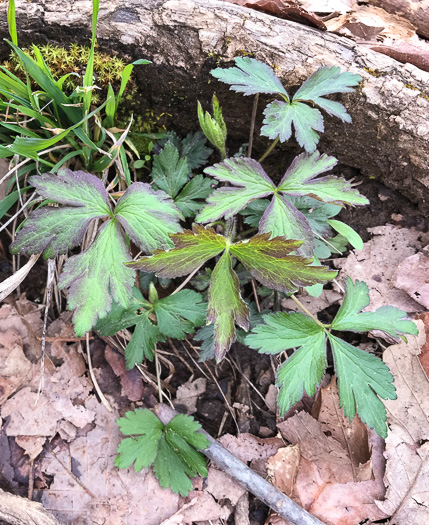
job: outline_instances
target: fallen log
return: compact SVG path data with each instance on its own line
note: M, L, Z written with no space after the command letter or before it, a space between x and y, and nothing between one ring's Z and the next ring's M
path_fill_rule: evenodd
M429 212L429 74L409 64L401 64L389 57L372 51L349 40L320 30L228 3L215 0L113 0L101 3L98 28L99 47L130 55L134 58L147 58L153 61L153 65L138 69L138 83L143 103L148 104L158 112L172 114L168 124L182 132L197 129L196 100L208 105L212 92L216 92L224 109L230 137L247 142L252 102L250 98L232 92L209 76L209 70L218 65L228 65L236 54L249 54L272 65L289 90L297 86L321 65L339 65L342 69L358 73L364 78L357 93L339 97L353 118L352 124L340 124L337 119L325 118L325 133L319 144L319 150L338 157L341 163L359 169L364 176L381 180L385 185L400 192L418 205L422 212ZM88 42L92 6L90 0L34 0L30 3L17 0L18 30L21 44L49 41L60 44L75 41ZM0 37L7 37L6 4L0 4ZM0 58L8 53L7 45L0 48ZM266 148L265 138L259 142Z

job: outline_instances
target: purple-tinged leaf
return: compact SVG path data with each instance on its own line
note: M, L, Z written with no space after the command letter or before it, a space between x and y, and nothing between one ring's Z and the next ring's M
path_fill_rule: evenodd
M258 198L262 198L271 194L275 191L275 185L265 172L260 164L256 161L252 159L244 157L238 158L231 158L204 170L207 174L211 175L221 182L228 182L233 185L239 187L232 188L228 187L217 190L207 199L207 204L201 211L195 220L198 222L211 222L219 219L224 216L227 219L235 215L246 207L251 200Z
M285 236L290 239L303 240L302 244L298 249L299 253L305 256L312 257L314 249L314 239L312 230L305 216L296 208L279 194L275 194L270 204L264 213L259 224L259 233L271 233L270 239L280 236Z
M110 213L110 207L107 192L102 182L98 177L83 171L72 171L66 168L61 168L56 175L49 173L38 176L33 176L29 178L29 182L34 186L39 194L48 199L65 205L86 207L92 210L99 210L100 214L104 215Z
M317 179L314 178L320 174L330 170L336 165L337 161L334 157L330 157L325 154L321 155L317 152L311 154L303 153L295 158L280 182L278 189L284 193L295 196L309 196L327 203L345 203L359 205L368 204L368 199L352 188L349 182L342 178L332 176L328 176Z
M241 297L239 289L239 283L237 275L232 268L230 254L226 251L219 260L212 273L209 292L209 301L207 313L207 321L209 325L214 322L215 356L218 362L222 360L236 338L235 327L235 322L242 328L247 331L249 327L249 310L246 304Z
M94 326L98 320L104 317L109 313L112 306L112 300L126 308L130 300L135 274L133 270L124 266L124 262L130 261L130 256L122 233L119 229L119 225L113 221L109 221L102 226L94 243L84 252L69 259L65 265L59 281L59 288L69 288L68 299L68 306L70 310L75 310L73 317L76 334L82 336Z
M173 246L170 235L182 230L178 222L182 215L170 197L162 191L156 191L147 183L133 183L119 200L115 209L115 215L131 239L138 247L147 252L151 252L157 249Z
M35 254L43 252L44 259L51 259L60 254L65 254L69 250L81 244L85 234L92 220L96 218L100 218L99 212L91 212L87 209L83 207L65 207L61 208L51 207L43 207L31 213L24 226L18 233L15 241L11 244L10 249L11 253L18 253Z
M171 239L176 247L167 251L159 250L155 251L152 256L144 257L127 265L128 266L148 272L156 272L157 276L173 278L183 276L189 274L203 264L208 260L222 252L226 247L225 237L217 234L211 227L205 228L194 223L193 230L186 230L182 233L171 235Z
M249 240L235 244L230 247L231 254L238 258L255 279L272 289L285 292L293 292L300 286L308 286L318 283L325 283L332 280L338 273L322 266L310 266L312 259L289 254L300 247L302 241L287 240L284 236L269 240L269 233L265 233L254 236Z

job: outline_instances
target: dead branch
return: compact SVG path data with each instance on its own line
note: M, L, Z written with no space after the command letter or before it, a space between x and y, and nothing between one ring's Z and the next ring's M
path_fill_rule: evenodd
M259 499L281 516L288 520L292 523L298 525L324 525L321 521L310 514L288 497L272 485L249 468L229 452L204 430L199 431L212 443L207 449L200 451L209 459ZM155 412L163 424L167 424L179 413L164 404L160 404L155 408Z
M0 519L9 524L14 525L60 525L56 518L46 511L41 504L6 492L0 489Z

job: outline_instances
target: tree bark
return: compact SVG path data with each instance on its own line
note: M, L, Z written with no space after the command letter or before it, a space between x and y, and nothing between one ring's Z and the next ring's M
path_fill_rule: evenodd
M216 92L224 110L229 136L243 142L247 141L253 99L228 91L228 87L210 77L209 71L218 65L229 65L236 54L249 53L273 66L287 88L295 88L321 65L338 65L344 70L360 73L364 81L356 93L338 96L353 118L352 124L343 124L325 115L325 131L319 144L320 151L336 156L341 163L359 169L366 177L379 179L386 185L399 191L419 206L422 212L429 212L429 74L409 64L401 64L391 58L369 50L347 39L319 30L217 0L111 0L101 3L98 27L98 37L101 48L127 54L134 58L147 58L153 61L153 65L136 68L142 104L172 115L167 125L181 132L198 129L196 102L198 98L207 108L212 94ZM87 43L90 32L92 4L90 0L17 0L19 44L48 41L59 43L78 41ZM0 4L0 37L7 36L6 4ZM266 147L267 141L259 139L254 146ZM3 45L0 51L4 58L9 49ZM287 147L293 149L295 142L290 140Z

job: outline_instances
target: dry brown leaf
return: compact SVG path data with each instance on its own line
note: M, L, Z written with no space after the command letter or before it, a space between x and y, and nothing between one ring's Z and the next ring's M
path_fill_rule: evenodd
M313 13L311 13L301 7L299 3L294 0L225 0L225 1L249 8L257 10L283 19L290 20L324 30L326 30L326 27L322 19Z
M418 317L424 324L425 329L426 341L421 348L421 352L418 356L423 369L427 377L429 378L429 312L425 312Z
M400 41L391 45L380 45L371 47L372 50L386 55L402 63L410 63L424 71L429 71L429 44L424 41L419 41L412 43Z
M15 436L15 441L20 447L24 449L25 454L29 456L30 460L36 459L42 451L46 438L39 436Z
M196 412L197 408L196 404L200 395L202 395L206 390L206 386L207 382L206 378L202 377L197 379L193 381L189 381L178 387L176 396L176 400L174 403L176 409L181 406L185 409L188 414L192 414Z
M351 424L343 416L342 412L338 408L338 395L334 380L328 387L322 390L322 405L320 411L320 423L304 411L277 425L284 437L290 442L299 445L301 457L292 498L324 522L331 525L355 525L365 519L375 520L385 518L386 514L373 503L385 493L379 466L382 462L382 451L379 439L372 449L372 457L377 465L377 469L372 470L366 428L355 421ZM374 480L374 472L380 473L378 479Z
M42 502L45 508L53 512L61 523L96 523L138 525L158 525L178 510L179 496L160 487L158 481L151 471L135 472L133 467L126 469L118 469L113 465L117 447L121 438L119 429L115 422L119 415L116 411L110 414L94 397L90 396L85 403L86 410L96 413L94 428L90 428L70 444L62 442L51 448L67 468L67 471L51 454L46 454L39 464L41 472L54 477L49 489L43 491ZM71 475L71 470L94 496L94 497L78 484Z
M422 252L416 254L407 258L398 265L392 278L393 285L397 288L403 290L414 300L425 307L429 309L429 257L425 256Z
M332 436L333 439L340 443L349 458L353 477L353 481L365 481L371 479L372 474L371 461L370 463L371 455L368 442L368 432L367 428L358 417L355 417L351 423L348 418L344 417L343 411L340 407L338 391L335 377L332 379L329 385L321 390L321 406L318 418L323 433L327 436Z
M299 2L305 10L319 14L327 15L333 13L344 14L353 10L357 5L357 0L303 0Z
M298 444L279 449L276 454L267 460L267 465L268 479L271 483L285 494L290 497L292 494L300 460L300 450Z
M251 434L243 433L236 437L228 434L221 437L219 441L226 449L239 459L245 463L250 463L250 467L263 477L266 475L266 462L270 457L276 453L278 449L284 446L284 441L279 438L259 438Z
M417 28L417 32L425 38L429 38L429 0L369 0L370 3L382 8L391 13L396 14L405 18L414 24Z
M422 248L421 232L409 229L388 225L368 229L374 235L372 239L364 244L363 250L359 251L355 250L345 259L335 259L334 264L341 269L340 278L344 278L348 275L352 280L358 279L366 282L369 288L370 302L369 310L373 310L385 305L391 305L407 312L422 312L422 306L408 296L405 292L392 287L391 283L394 270L406 257L413 255Z
M429 449L428 445L429 435L429 381L421 366L418 356L425 339L423 323L419 321L420 334L418 338L409 337L409 344L402 343L388 348L383 354L383 358L394 376L398 397L397 401L385 401L389 428L389 432L386 441L386 471L384 480L387 487L385 501L377 501L377 506L387 514L395 525L420 525L427 522L429 510Z
M140 401L143 397L144 393L144 389L141 375L137 369L127 370L124 357L113 350L110 346L106 346L104 356L114 372L120 379L123 395L127 397L131 401Z
M31 377L32 366L30 361L25 357L22 346L22 340L19 334L13 330L9 330L5 332L0 332L0 405L18 389L25 381Z

